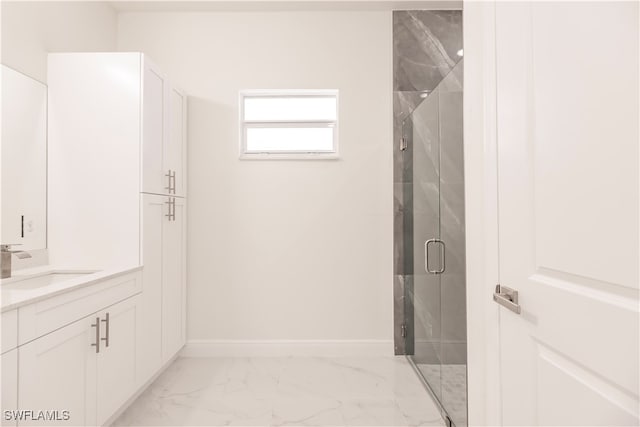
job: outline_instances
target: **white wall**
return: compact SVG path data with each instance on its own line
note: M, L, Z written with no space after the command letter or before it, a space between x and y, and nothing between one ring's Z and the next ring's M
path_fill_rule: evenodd
M80 1L76 2L42 2L20 1L2 1L1 6L2 63L10 67L41 81L46 82L47 52L84 51L113 51L116 47L117 14L111 6L103 2Z
M84 1L71 2L39 1L1 1L0 6L1 24L0 28L1 52L1 63L46 84L47 72L47 53L52 52L79 51L112 51L116 49L117 14L112 6L104 2ZM14 270L42 265L48 263L48 252L44 250L31 251L32 258L23 260L14 259L13 265Z
M189 94L189 133L188 336L190 340L232 341L295 340L366 340L392 355L392 48L391 13L382 11L294 12L121 13L118 18L118 50L140 50L146 53ZM238 90L263 89L327 88L340 90L340 161L239 161L238 156Z

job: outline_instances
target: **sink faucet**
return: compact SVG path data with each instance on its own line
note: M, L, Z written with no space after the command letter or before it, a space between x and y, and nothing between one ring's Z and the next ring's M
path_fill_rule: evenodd
M19 246L19 244L0 244L0 268L1 272L0 279L11 278L12 268L12 254L16 254L20 259L31 258L31 256L28 252L22 251L10 251L11 246Z

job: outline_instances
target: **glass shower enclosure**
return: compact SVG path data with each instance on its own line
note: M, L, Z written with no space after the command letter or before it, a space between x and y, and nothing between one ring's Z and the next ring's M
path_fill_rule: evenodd
M405 321L412 326L412 333L406 337L412 340L408 357L454 425L460 427L467 425L466 328L465 242L463 143L463 61L461 60L425 98L405 120L403 126L403 137L407 139L412 153L412 181L411 208L405 221L409 224L408 234L412 241L407 243L407 257L412 257L413 273L412 286L408 288L407 302L413 307L405 312L412 318Z

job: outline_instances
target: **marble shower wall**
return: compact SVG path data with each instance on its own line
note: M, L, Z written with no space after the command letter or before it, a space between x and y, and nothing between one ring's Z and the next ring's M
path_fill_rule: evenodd
M462 47L462 11L396 11L393 15L394 47L394 90L403 92L432 91L453 68L461 58L457 53Z
M413 291L413 199L413 152L412 141L413 127L409 116L452 70L461 58L458 53L462 48L462 13L459 9L449 11L393 11L394 111L394 311L394 341L396 354L413 354L413 334L414 328L411 323L414 316L411 298ZM406 139L407 149L401 152L400 145L403 134ZM407 322L407 339L401 336L402 325Z

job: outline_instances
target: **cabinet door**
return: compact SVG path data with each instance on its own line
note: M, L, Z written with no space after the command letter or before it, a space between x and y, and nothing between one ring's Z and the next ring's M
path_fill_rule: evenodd
M186 128L187 106L187 97L180 91L173 87L169 87L169 133L165 149L165 168L175 174L173 180L172 184L175 190L174 195L183 197L186 196L186 148Z
M137 324L138 354L137 373L137 382L140 387L149 380L162 365L162 270L163 246L163 224L168 221L170 197L142 194L142 234L141 238L143 274L143 290L140 300L139 320Z
M12 411L18 409L17 403L18 383L18 350L15 349L3 354L0 358L0 370L2 373L1 381L2 381L1 393L2 419L2 426L16 426L17 424L15 419L7 420L4 411Z
M166 101L168 90L166 77L144 56L143 79L143 128L142 143L143 147L142 170L142 192L157 194L164 194L168 192L169 181L168 172L165 168L164 153L165 140L167 133L167 111Z
M69 419L38 421L29 420L19 421L19 425L73 425L84 426L96 424L96 347L91 345L96 343L96 317L90 316L55 331L20 347L18 356L20 371L18 381L18 395L19 409L26 410L59 411L60 418L64 418L62 411L68 411Z
M136 322L138 303L138 296L134 296L112 306L100 312L101 334L101 342L100 351L97 355L97 394L97 419L98 425L104 424L128 399L136 389L135 375L136 361Z
M165 362L175 355L182 347L185 341L186 263L186 204L184 198L175 198L175 203L173 219L164 223L163 242L163 289L162 300L163 358Z

